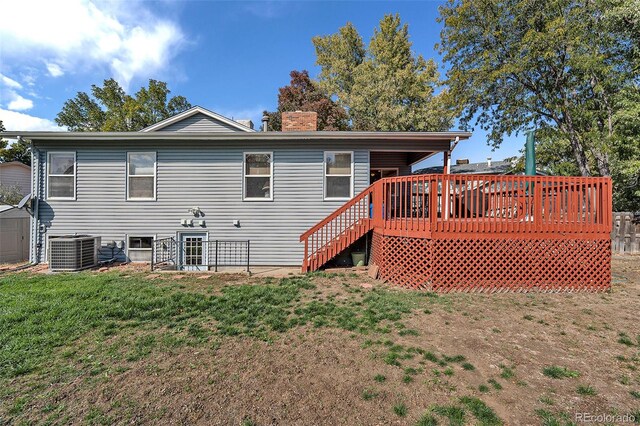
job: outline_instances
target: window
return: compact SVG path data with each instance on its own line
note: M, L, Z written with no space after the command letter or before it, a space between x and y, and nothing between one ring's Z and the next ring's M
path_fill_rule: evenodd
M244 200L272 200L273 193L272 192L273 153L244 153Z
M150 236L128 236L127 254L131 262L147 262L151 261L152 251L152 246L154 237Z
M129 152L127 156L127 200L155 200L156 174L156 152Z
M348 199L352 197L353 156L353 152L325 152L325 166L324 199Z
M153 237L129 237L129 249L149 249L149 251L152 247Z
M47 193L48 199L64 199L71 200L75 199L75 189L76 185L75 181L76 169L75 165L76 161L76 156L75 152L48 152L47 178L48 176Z

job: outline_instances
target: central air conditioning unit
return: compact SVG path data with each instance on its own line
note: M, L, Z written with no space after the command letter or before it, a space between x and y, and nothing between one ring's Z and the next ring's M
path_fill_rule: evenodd
M49 269L53 271L76 271L96 266L98 262L98 251L101 242L101 238L87 235L70 235L49 239Z

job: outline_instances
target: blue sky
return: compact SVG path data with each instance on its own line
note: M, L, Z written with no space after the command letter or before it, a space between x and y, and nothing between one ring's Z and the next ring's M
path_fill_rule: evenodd
M54 1L23 1L4 4L3 23L0 27L0 118L9 130L49 130L55 127L53 120L65 101L80 91L88 91L91 85L113 76L132 93L151 78L166 81L174 94L184 95L192 103L237 119L250 118L258 125L263 109L274 110L277 104L277 89L289 83L289 72L294 69L308 69L313 77L318 73L311 37L335 32L348 21L352 22L367 42L381 18L385 13L399 13L403 21L408 23L414 52L442 63L434 46L439 40L440 25L436 21L440 2L434 1L332 1L257 1L253 2L211 1L147 1L141 2L64 0ZM494 153L487 145L485 133L476 128L471 140L461 143L452 157L483 161L488 157L499 159L517 154L524 144L524 135L508 138L500 149ZM428 163L439 164L442 158L434 158Z

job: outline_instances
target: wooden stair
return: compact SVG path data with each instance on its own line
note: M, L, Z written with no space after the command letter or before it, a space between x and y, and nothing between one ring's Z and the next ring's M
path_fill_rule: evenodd
M344 250L354 243L372 229L373 220L370 216L370 206L373 202L374 188L377 183L374 183L303 234L300 236L300 241L305 243L305 252L303 261L302 272L308 272L317 270Z

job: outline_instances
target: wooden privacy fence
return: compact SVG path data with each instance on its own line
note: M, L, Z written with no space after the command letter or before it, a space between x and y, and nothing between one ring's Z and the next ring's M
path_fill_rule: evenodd
M366 233L373 230L372 260L380 267L380 277L404 286L445 291L484 289L530 290L535 288L547 290L588 288L594 290L607 289L610 282L610 235L612 223L611 196L611 180L607 178L471 175L415 175L380 179L301 236L305 246L303 271L315 270Z
M613 228L611 233L612 247L613 254L640 254L640 216L634 216L634 214L629 212L615 212L613 215Z

